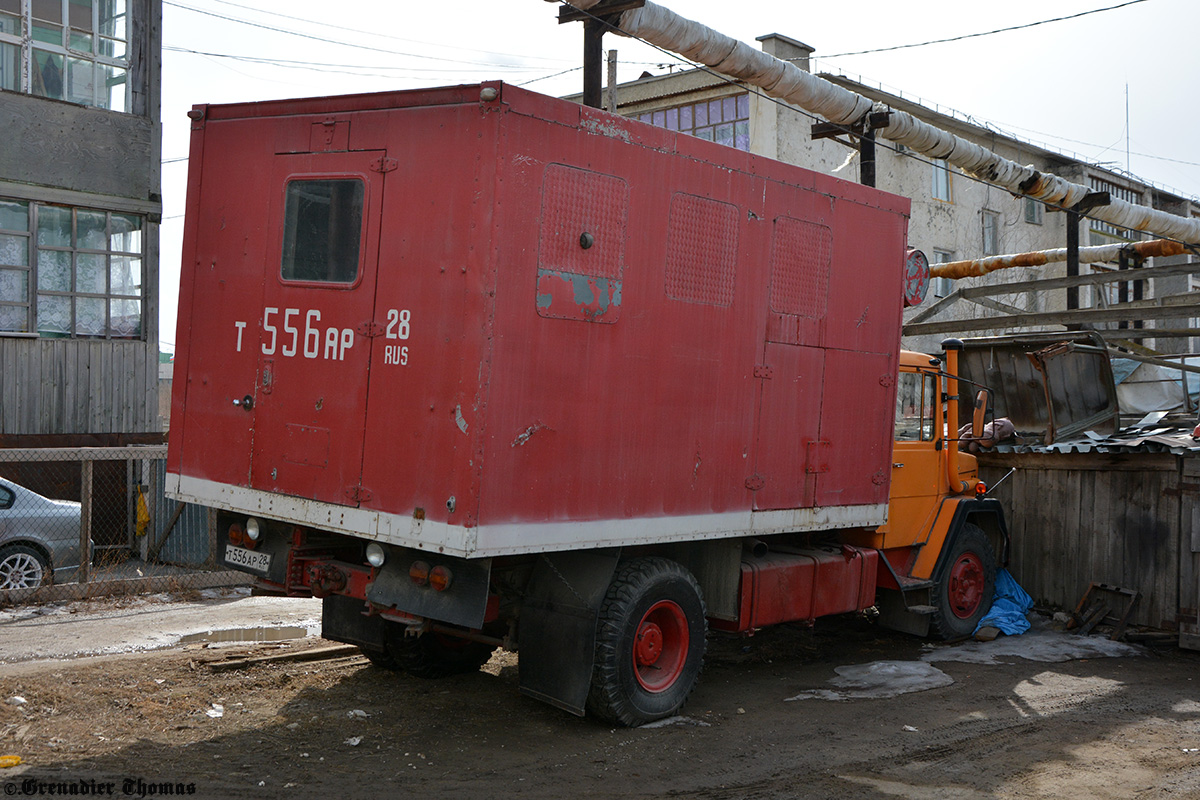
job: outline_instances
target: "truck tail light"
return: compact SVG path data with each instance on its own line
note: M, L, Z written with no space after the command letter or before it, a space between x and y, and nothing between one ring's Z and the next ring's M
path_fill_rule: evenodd
M420 561L415 561L410 567L409 574L410 578L415 585L420 586L428 585L430 580L430 567L426 562Z
M975 486L975 493L977 498L981 499L985 496L987 492L987 488L986 484L982 481L978 481Z
M433 568L429 574L429 583L435 591L442 592L448 589L451 585L453 578L451 571L444 566L439 565Z
M230 525L228 532L228 539L229 543L238 546L244 546L244 534L241 524L235 523Z

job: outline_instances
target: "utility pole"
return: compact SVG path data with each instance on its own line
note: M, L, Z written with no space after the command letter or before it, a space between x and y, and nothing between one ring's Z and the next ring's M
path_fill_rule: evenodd
M644 6L645 0L604 0L585 11L569 6L559 7L558 23L584 21L583 74L583 104L590 107L602 108L603 90L603 34L613 28L616 20L624 11Z

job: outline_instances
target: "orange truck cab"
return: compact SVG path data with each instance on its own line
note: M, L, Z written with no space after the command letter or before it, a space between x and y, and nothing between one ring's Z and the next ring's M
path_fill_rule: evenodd
M845 536L853 545L878 549L882 555L877 600L881 625L923 636L932 633L950 639L970 635L991 604L996 570L1008 562L1009 538L999 501L985 497L986 487L979 481L976 457L958 450L959 399L972 394L959 379L958 358L963 343L952 338L943 342L946 361L913 351L900 352L893 458L887 523L872 531ZM978 437L987 392L976 394L972 435Z

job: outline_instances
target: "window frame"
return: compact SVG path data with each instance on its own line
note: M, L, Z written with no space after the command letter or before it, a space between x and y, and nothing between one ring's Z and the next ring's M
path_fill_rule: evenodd
M1040 225L1044 225L1044 207L1043 203L1031 197L1024 197L1024 221L1029 224Z
M34 15L34 3L21 3L21 11L0 13L0 89L122 113L131 113L132 92L131 87L132 51L129 33L131 3L127 0L87 0L90 12L86 28L71 23L72 6L80 6L78 0L57 0L59 20L42 20ZM57 93L36 90L35 79L45 79L45 73L37 68L39 57L57 60L60 85ZM76 81L75 70L87 67L89 73L81 85L88 88L90 95L86 99L79 93L72 95L71 84ZM6 64L3 54L4 46L16 49L16 57L11 64ZM53 34L57 27L58 42L45 40L46 33ZM110 16L102 16L101 9L106 5L114 9ZM5 73L10 66L17 74L5 80ZM107 48L121 52L121 56L104 54ZM18 31L3 30L16 20ZM109 90L121 86L119 96ZM105 25L113 35L104 35Z
M898 374L895 415L895 442L932 442L937 440L937 427L936 422L939 415L939 376L935 373L924 370L910 371L901 370ZM914 382L919 390L917 399L916 414L904 413L905 383ZM901 424L913 420L917 421L915 428L917 434L915 438L901 438L901 432L911 430L914 426Z
M939 299L947 296L953 292L953 280L946 278L931 278L929 291L934 297ZM929 257L930 265L948 263L955 260L955 256L953 251L951 251L935 248L930 251ZM939 293L939 288L945 289L943 293Z
M749 152L751 140L750 129L749 92L741 92L706 100L658 109L633 115L633 119L662 128ZM720 130L728 127L729 139L719 136ZM721 120L713 121L714 109L721 114ZM739 146L739 140L744 140L745 147ZM732 102L732 114L729 107Z
M952 172L947 159L933 159L930 163L932 164L931 187L931 197L936 200L944 202L953 202Z
M998 212L987 209L982 209L981 216L982 256L1000 255L1000 238L1001 216ZM989 243L989 231L991 240Z
M149 291L148 286L147 215L130 212L3 197L3 201L25 204L28 210L27 231L20 235L27 237L27 267L4 265L4 269L26 271L25 301L3 299L0 307L26 309L23 330L0 329L0 337L63 338L80 340L147 341ZM42 241L40 234L40 218L48 208L65 210L70 216L69 243ZM70 307L66 331L43 329L39 312L43 307L43 298L65 298ZM97 256L103 259L104 291L80 291L80 256L92 258L94 268ZM104 216L103 238L104 247L81 246L79 212ZM79 300L102 301L104 308L101 332L80 332ZM67 254L67 289L43 287L41 272L50 270L48 265L54 253ZM137 332L121 332L114 323L116 305L131 302L137 303ZM114 270L121 259L137 262L137 273L130 272L125 276L136 288L136 292L121 292L114 284ZM114 227L114 217L138 221L137 227L126 231ZM136 248L121 249L117 239L124 235L135 237L128 243L136 243ZM14 235L6 229L4 236Z
M287 176L283 186L283 215L281 220L279 237L279 267L276 276L282 285L345 290L354 289L362 282L364 271L364 263L367 247L367 236L369 204L369 183L362 175L349 173L312 175L298 174ZM349 281L335 281L289 277L285 275L284 266L288 248L288 203L291 185L298 183L336 182L337 181L355 181L360 187L359 227L358 248L353 279Z

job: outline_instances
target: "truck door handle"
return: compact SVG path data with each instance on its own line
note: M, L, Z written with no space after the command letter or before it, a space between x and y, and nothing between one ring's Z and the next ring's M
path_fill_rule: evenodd
M895 461L892 465L893 468L902 468L905 466L904 463L896 462Z
M248 411L252 410L254 403L252 395L247 395L240 400L235 398L232 402L234 406L239 406Z

